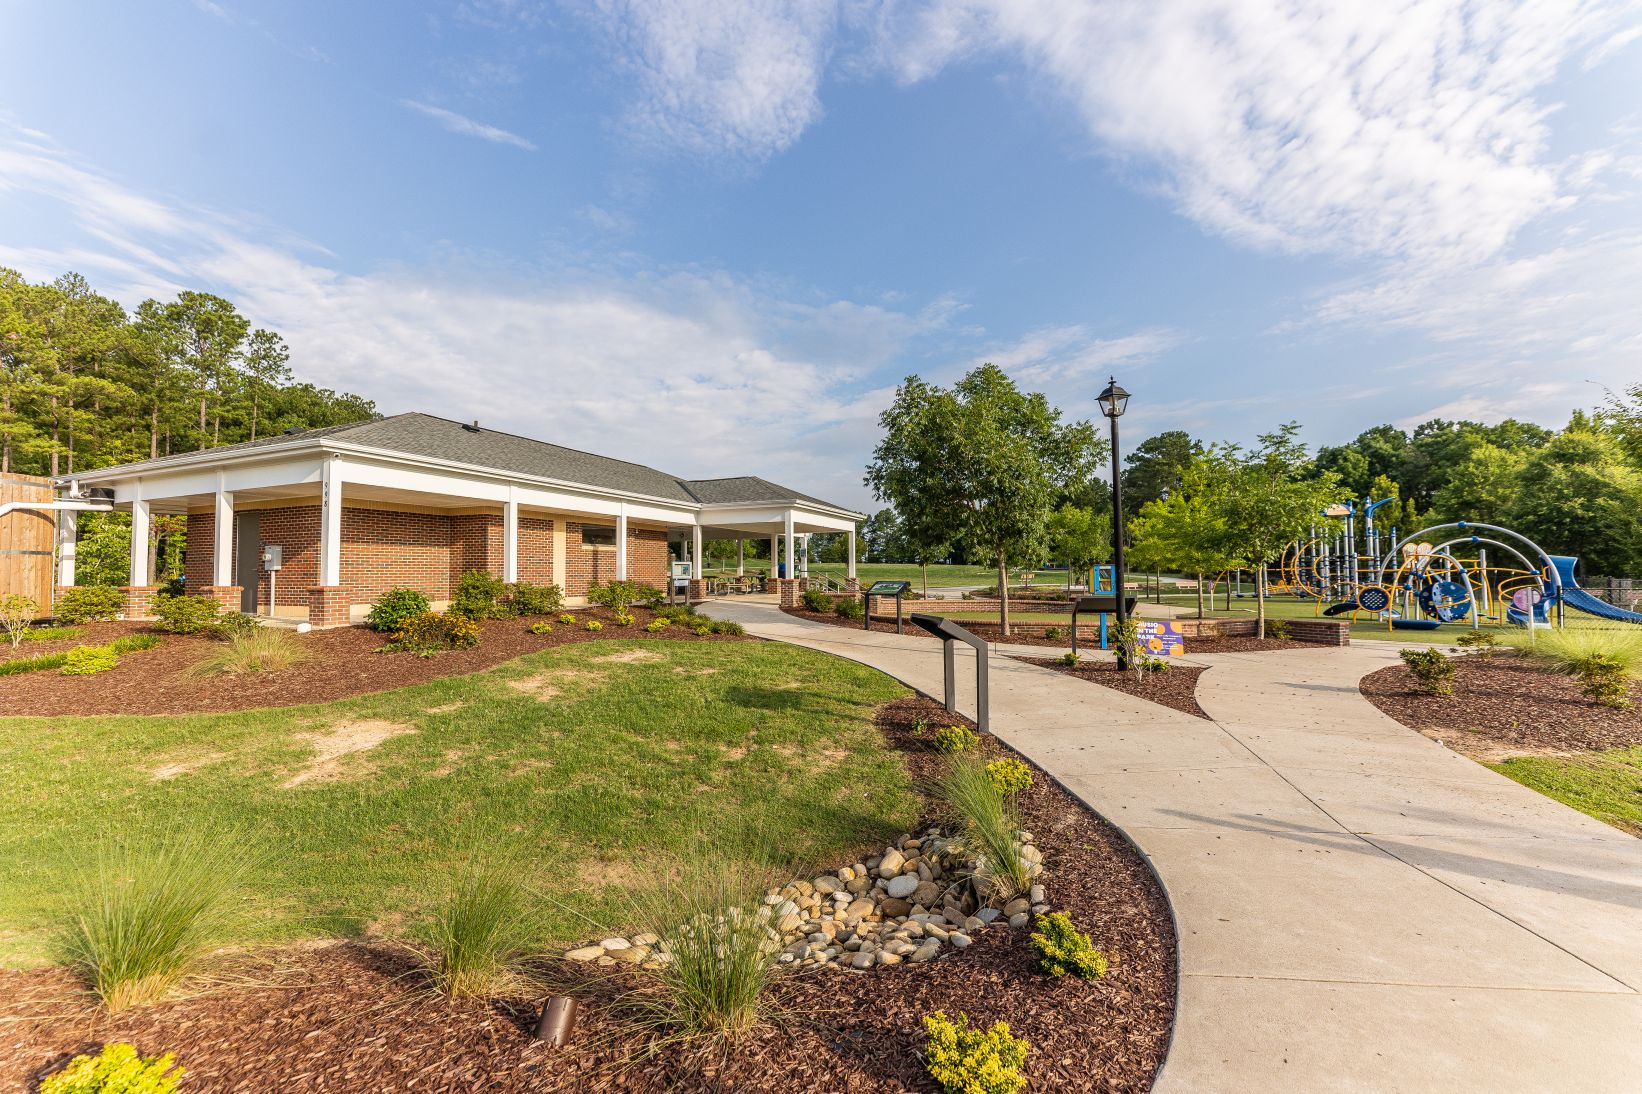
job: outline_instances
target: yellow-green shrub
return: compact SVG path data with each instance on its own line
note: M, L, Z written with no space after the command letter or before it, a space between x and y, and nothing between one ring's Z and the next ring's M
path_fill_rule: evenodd
M665 629L668 625L667 619L657 618L652 620L646 625L645 630L650 633L658 633Z
M586 624L585 629L589 632L597 632L603 630L603 624L597 620L589 620Z
M539 621L531 624L530 629L531 633L538 635L544 635L552 633L553 629L553 624L545 621Z
M62 1069L42 1080L39 1086L39 1094L171 1094L178 1089L178 1082L186 1072L180 1067L173 1069L174 1057L169 1053L145 1060L130 1043L117 1042L105 1045L99 1055L78 1055Z
M936 731L933 740L936 751L945 754L950 754L969 750L979 745L979 736L966 727L959 725L951 725Z
M118 656L113 649L107 646L77 646L68 652L60 673L67 675L88 675L113 670L118 665Z
M925 1053L925 1066L932 1078L949 1094L1015 1094L1026 1086L1025 1076L1021 1073L1030 1047L1028 1042L1011 1034L1007 1023L1000 1021L984 1032L970 1028L967 1016L961 1013L954 1022L942 1010L923 1018L929 1038Z
M1032 786L1034 781L1029 767L1023 761L1013 758L1005 758L988 763L985 770L1000 793L1007 795L1019 794Z
M1056 912L1037 919L1038 929L1031 935L1030 944L1037 957L1039 970L1053 977L1059 977L1070 973L1084 979L1098 979L1106 974L1108 967L1107 959L1093 944L1089 936L1076 930L1067 914L1063 912Z

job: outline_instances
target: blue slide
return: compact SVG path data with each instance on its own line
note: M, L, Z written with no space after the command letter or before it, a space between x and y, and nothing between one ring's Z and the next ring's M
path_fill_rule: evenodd
M1579 611L1609 620L1642 624L1642 614L1610 605L1580 587L1574 577L1574 569L1577 559L1569 556L1551 556L1562 584L1562 597L1564 604Z

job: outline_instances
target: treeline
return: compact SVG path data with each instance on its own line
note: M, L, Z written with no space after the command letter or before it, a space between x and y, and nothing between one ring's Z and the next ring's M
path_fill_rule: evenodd
M0 266L0 472L58 475L250 440L295 427L308 428L362 420L377 415L373 401L295 380L288 349L278 333L254 327L230 301L208 293L184 291L171 301L145 300L130 314L119 303L96 292L82 276L71 272L49 283L31 283L16 271Z

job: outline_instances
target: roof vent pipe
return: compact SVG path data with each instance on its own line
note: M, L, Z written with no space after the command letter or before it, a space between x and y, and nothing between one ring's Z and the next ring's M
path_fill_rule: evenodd
M478 433L482 431L478 420L474 420L471 424L465 424L461 427L467 431L473 433Z

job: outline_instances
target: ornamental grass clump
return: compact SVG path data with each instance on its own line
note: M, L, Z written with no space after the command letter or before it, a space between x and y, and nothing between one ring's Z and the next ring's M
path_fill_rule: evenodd
M696 855L666 882L640 895L636 918L657 941L658 967L654 970L658 992L636 1000L642 1015L683 1035L733 1038L754 1028L768 1017L765 993L778 974L781 937L774 927L774 909L763 901L766 878L742 869L725 857L709 852Z
M1095 947L1087 934L1077 931L1067 913L1055 912L1037 919L1037 930L1031 935L1030 945L1036 956L1038 969L1054 978L1069 974L1090 980L1102 978L1108 970L1108 959Z
M1632 702L1629 696L1631 681L1642 674L1642 628L1587 627L1539 628L1512 636L1510 642L1521 654L1548 671L1579 679L1588 698L1617 709L1627 709Z
M437 990L452 997L480 997L494 994L514 979L512 964L536 939L538 923L534 897L518 877L518 870L507 863L474 860L457 876L423 932L423 939L433 952L432 977Z
M957 841L962 849L977 860L976 879L996 895L1010 896L1029 889L1034 871L1024 854L1020 819L1014 795L1004 794L978 756L964 754L953 758L936 786L937 796L957 815L961 826Z
M258 626L247 633L233 635L226 643L214 647L210 653L190 667L189 672L195 676L234 675L286 669L310 660L312 655L290 631Z
M117 1042L105 1045L97 1055L80 1055L73 1058L65 1067L41 1080L38 1088L39 1094L176 1094L179 1081L185 1074L184 1068L174 1067L174 1056L170 1053L145 1060L130 1043Z
M960 1013L955 1021L942 1011L938 1011L923 1020L928 1039L924 1055L926 1070L947 1094L1015 1094L1026 1086L1026 1077L1021 1073L1031 1046L1026 1040L1012 1035L1007 1023L999 1021L985 1031L970 1028L968 1016Z
M112 1013L163 998L186 977L200 970L212 952L235 937L249 918L243 892L257 861L240 838L215 831L210 835L187 833L123 843L106 842L90 862L72 873L67 884L68 915L59 940L63 954Z
M1446 697L1453 694L1452 680L1455 672L1453 661L1440 651L1433 648L1419 649L1403 649L1398 652L1400 657L1423 690L1430 695Z

